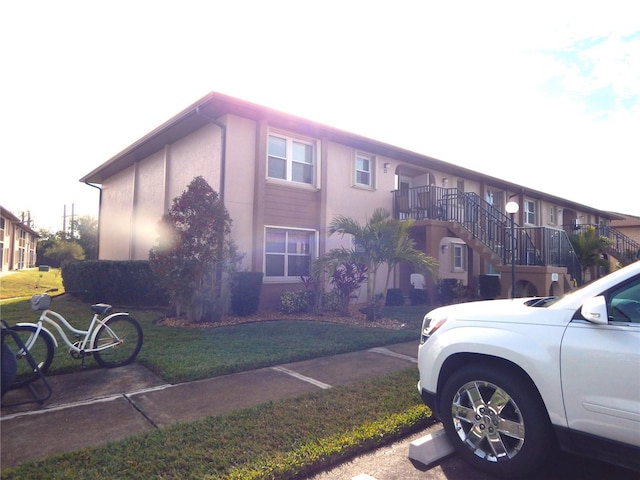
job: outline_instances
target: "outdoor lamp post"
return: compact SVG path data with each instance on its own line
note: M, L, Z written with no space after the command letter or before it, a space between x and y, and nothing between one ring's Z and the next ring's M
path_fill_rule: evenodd
M510 215L511 229L511 277L512 283L511 298L515 298L516 287L515 270L515 244L516 246L515 229L514 216L519 210L519 204L515 201L509 201L506 205L506 212Z

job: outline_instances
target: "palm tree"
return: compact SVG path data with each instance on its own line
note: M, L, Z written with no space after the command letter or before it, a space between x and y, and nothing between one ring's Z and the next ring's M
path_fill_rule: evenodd
M601 255L608 244L608 238L598 235L595 226L588 226L579 234L570 236L570 240L577 257L580 263L582 272L582 282L584 283L585 276L588 269L592 267L607 266L608 262L602 259Z
M377 299L375 294L376 290L377 273L380 267L386 264L388 268L383 291L382 299L386 298L390 278L393 268L403 261L411 262L418 271L429 273L435 272L437 264L433 258L415 248L415 243L409 236L409 230L413 224L413 220L399 220L392 218L390 213L383 209L376 209L364 225L351 218L342 215L338 216L330 223L329 230L330 234L351 235L353 244L351 249L342 248L331 250L326 257L338 261L346 261L366 265L368 274L367 295L369 306L366 317L370 320L375 320Z

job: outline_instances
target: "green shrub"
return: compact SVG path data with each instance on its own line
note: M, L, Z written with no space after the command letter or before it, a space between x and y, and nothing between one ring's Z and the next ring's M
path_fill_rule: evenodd
M367 316L367 320L373 321L377 318L383 317L384 307L384 301L383 294L381 293L375 295L373 299L369 300L366 307L360 309L359 311Z
M315 303L315 296L313 291L309 290L294 291L296 292L288 291L284 292L281 296L281 308L284 313L307 313L313 311Z
M341 311L342 307L342 300L339 292L335 290L330 291L321 293L320 308L323 311L330 312L334 312Z
M63 263L61 271L65 291L81 298L86 302L103 302L117 305L140 306L146 306L167 305L167 294L160 286L147 261L120 261L98 260L96 261L73 261Z
M438 300L441 304L448 304L452 303L456 295L456 291L458 287L459 280L450 278L446 279L441 279L438 283L436 287L437 290Z
M415 306L420 305L426 305L428 302L428 294L426 290L422 289L415 289L415 288L410 291L410 299L411 305Z
M258 312L263 278L263 272L238 272L234 274L231 286L231 313L238 316L249 316Z
M402 290L399 288L390 288L387 292L385 306L400 306L404 305L404 296Z
M500 278L496 275L480 275L478 280L479 282L479 290L481 299L495 299L500 293L501 287Z

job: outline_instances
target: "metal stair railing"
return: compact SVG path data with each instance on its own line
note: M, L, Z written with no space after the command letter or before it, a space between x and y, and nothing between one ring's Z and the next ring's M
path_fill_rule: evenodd
M620 260L624 259L632 261L640 259L640 243L632 239L613 227L606 225L590 225L575 225L567 227L571 234L579 234L583 233L589 228L595 228L597 235L607 239L607 246L612 252L615 257Z
M460 191L456 188L437 187L432 185L395 191L394 201L396 218L433 219L454 222L462 227L473 239L477 240L502 259L503 264L509 264L511 260L511 219L507 214L482 199L477 193ZM549 265L566 267L572 278L579 279L581 270L577 258L567 234L564 230L547 227L521 227L515 226L515 261L517 265Z

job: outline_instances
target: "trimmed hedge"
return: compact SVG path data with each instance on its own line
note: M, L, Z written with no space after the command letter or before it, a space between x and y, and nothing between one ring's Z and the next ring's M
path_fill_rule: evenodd
M63 263L61 269L63 284L66 292L78 296L87 302L102 302L116 305L139 306L166 306L168 302L168 295L159 285L151 269L148 261L121 261L100 260L96 261L76 261Z
M388 288L387 293L385 304L387 306L400 306L404 305L404 296L402 290L399 288Z
M258 312L263 279L263 272L238 272L234 274L231 287L231 314L241 316L249 316Z
M415 288L410 291L410 301L412 306L424 305L428 304L428 292L423 289L415 289Z
M499 276L495 275L479 275L479 290L481 299L494 299L500 294L501 288L501 284Z

